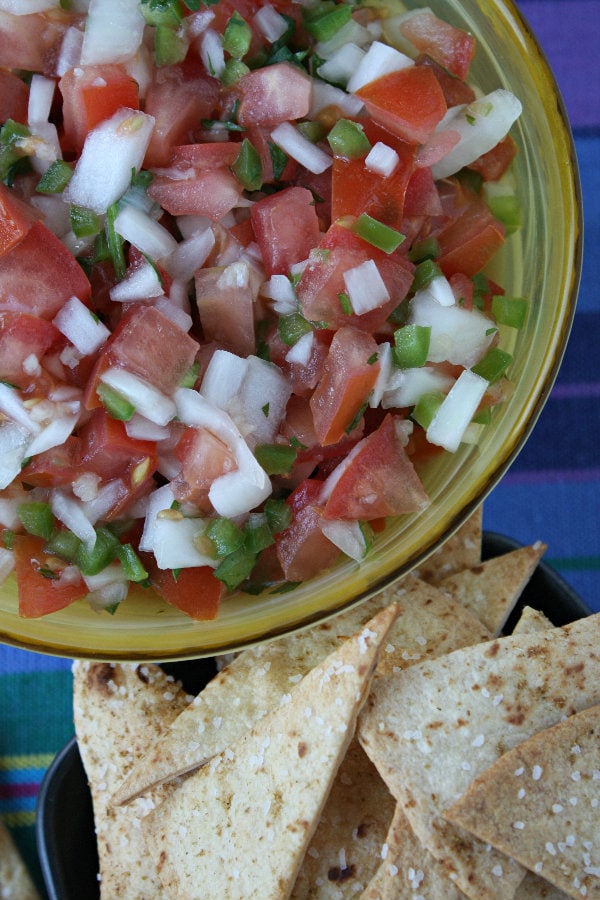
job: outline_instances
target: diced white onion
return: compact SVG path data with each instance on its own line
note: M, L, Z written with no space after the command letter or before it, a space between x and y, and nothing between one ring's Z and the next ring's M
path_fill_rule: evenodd
M197 269L201 268L204 264L215 244L215 238L213 230L207 227L202 230L196 231L189 237L180 242L170 255L168 267L171 275L186 282L192 279Z
M313 79L312 84L313 86L311 104L309 115L312 118L316 117L319 112L326 107L331 106L337 106L345 115L352 116L358 115L364 106L363 101L359 98L333 85L318 79Z
M126 398L142 416L159 425L165 425L175 417L176 411L175 403L152 385L123 368L113 367L104 371L100 376L101 381L111 387Z
M398 165L399 161L399 157L396 151L391 147L378 140L373 146L365 158L365 164L366 168L375 173L388 178L394 172Z
M209 499L218 514L225 517L234 518L243 515L258 506L268 498L272 489L267 474L261 469L262 475L257 472L255 477L250 477L244 472L240 470L229 472L217 478L213 482L209 491Z
M55 74L60 78L70 69L80 65L84 34L82 30L74 26L70 26L65 32L60 48L55 70Z
M109 119L102 122L87 135L80 157L75 167L74 173L62 196L66 202L86 207L98 213L103 213L126 192L130 184L132 170L139 171L142 164L154 125L154 118L140 111L122 108Z
M365 85L385 75L413 66L414 62L411 58L385 43L378 41L373 41L347 85L348 92L354 92Z
M31 435L12 421L0 422L0 489L4 489L19 475L23 461L26 456L27 448Z
M96 352L106 341L110 335L110 331L92 312L89 308L76 297L72 297L66 301L53 320L55 326L75 347L82 356L86 356Z
M461 374L438 409L426 432L427 440L431 443L442 447L453 453L458 447L468 426L480 403L487 389L489 383L480 376L466 368Z
M284 17L277 12L271 4L267 3L257 11L254 17L254 23L268 42L274 43L285 34L288 28L288 23Z
M193 322L192 317L179 306L178 306L165 296L158 298L154 305L156 309L160 311L168 318L176 324L182 331L187 332L191 329Z
M345 554L356 561L362 560L366 553L366 542L359 522L355 521L335 520L329 520L323 519L320 524L321 530L325 537L341 550Z
M191 238L198 233L204 231L213 224L206 216L185 215L176 217L177 226L184 239Z
M205 519L189 518L174 518L158 515L153 530L152 550L155 556L158 567L162 569L176 569L197 566L207 566L216 567L218 560L199 549L198 540L203 534L206 527Z
M69 496L58 490L53 490L50 502L53 515L67 528L82 540L88 550L93 549L96 541L96 534L93 526L85 513L81 502Z
M414 406L424 394L439 390L446 394L454 382L453 378L440 372L432 367L423 366L418 368L411 368L402 370L398 369L393 370L381 401L382 408L398 408Z
M334 84L346 84L358 68L365 54L364 50L353 43L348 43L339 48L322 64L317 68L317 74L322 78Z
M160 426L154 423L137 413L135 413L130 420L124 423L126 432L129 437L139 440L156 441L166 440L170 435L169 427L164 426Z
M334 35L326 41L321 41L316 44L315 48L315 52L318 57L322 59L328 59L341 47L349 43L353 43L360 47L364 47L371 43L372 36L369 30L352 18L336 31Z
M393 369L391 346L389 342L383 342L378 348L379 373L369 399L369 406L375 409L381 402L385 391L386 391L389 379Z
M343 278L353 311L359 315L381 306L391 298L374 260L370 259L344 272Z
M11 573L15 566L15 557L13 552L0 546L0 587Z
M466 367L474 365L484 354L494 337L495 329L492 320L476 309L466 309L457 305L449 306L442 306L426 294L416 294L410 304L408 323L431 327L428 361L433 362L446 361Z
M139 0L90 0L81 55L81 64L85 66L106 63L122 63L133 57L142 43L145 21L141 11Z
M272 305L275 312L281 315L286 315L297 311L298 304L295 292L292 284L290 280L286 275L281 274L271 275L269 280L263 283L261 290L263 296L273 301Z
M210 24L215 19L215 12L211 9L205 9L201 11L192 13L185 18L185 25L189 39L194 39L204 32Z
M213 28L207 28L202 34L200 41L200 56L207 73L212 76L218 78L222 73L225 67L225 59L221 36Z
M248 365L245 359L225 350L217 349L212 356L204 374L200 388L200 392L207 401L222 410L227 410L231 399L239 393L247 373Z
M460 105L451 107L436 128L436 132L453 131L460 135L460 139L443 158L432 166L432 172L434 179L438 180L452 175L495 147L506 135L522 111L522 105L519 99L506 89L498 89L466 105Z
M327 170L333 163L332 157L301 134L291 122L282 122L271 133L271 138L278 147L314 174L319 174Z
M27 15L59 8L60 4L60 0L0 0L0 10L7 13L18 16L23 15Z
M16 424L30 433L35 434L39 432L40 426L33 421L18 392L13 388L1 381L0 382L0 411Z
M147 507L145 517L143 532L138 545L141 551L151 551L153 547L154 533L158 513L162 510L166 510L171 509L175 501L175 497L171 487L167 484L155 490L150 496L147 501Z
M149 298L158 297L163 294L163 289L155 267L145 260L141 264L127 274L125 278L110 290L110 299L115 302L129 302Z
M27 493L22 487L19 482L11 487L10 495L0 496L0 524L6 528L12 530L21 527L21 521L18 512L19 505L27 499ZM0 427L0 441L2 434L2 430ZM0 457L2 452L0 449Z
M35 73L31 79L28 104L28 125L31 127L41 123L48 123L56 84L54 80Z
M142 252L154 260L159 261L168 256L177 248L177 242L167 229L141 210L132 206L127 206L120 210L115 220L115 230L127 241L131 243Z
M456 305L456 300L448 279L444 275L440 275L433 278L426 287L417 292L423 296L427 296L442 306L452 306Z
M44 195L41 194L32 196L30 202L32 206L41 211L44 217L44 223L56 236L60 238L68 232L70 228L70 211L68 206L64 202L60 194L54 195Z
M301 336L295 344L289 350L285 358L288 363L306 366L310 360L314 343L314 332L311 330Z
M108 513L123 496L127 494L127 489L122 479L114 479L102 485L98 490L95 497L85 502L84 511L90 522L94 524L99 520L104 519Z
M70 435L78 422L79 416L79 411L70 415L62 415L51 420L32 440L27 450L28 456L34 456L54 447L62 445Z
M255 356L248 356L247 361L248 365L246 377L243 382L240 396L241 414L239 421L240 429L253 444L268 443L273 441L284 417L287 404L291 394L291 386L287 377L277 366Z

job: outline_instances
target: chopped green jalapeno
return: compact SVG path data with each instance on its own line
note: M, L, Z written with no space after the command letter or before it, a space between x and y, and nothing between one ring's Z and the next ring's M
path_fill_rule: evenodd
M53 514L50 505L45 502L37 502L33 501L19 504L17 511L22 524L26 531L31 534L48 540L51 538L55 523Z
M395 364L400 368L416 368L425 365L428 356L431 333L431 326L424 326L413 324L408 324L394 332L394 346L392 350L392 356Z

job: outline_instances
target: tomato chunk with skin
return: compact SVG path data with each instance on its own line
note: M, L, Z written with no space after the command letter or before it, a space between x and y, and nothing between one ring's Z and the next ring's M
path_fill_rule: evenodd
M289 581L303 581L313 577L332 565L340 555L339 549L323 535L320 525L322 518L321 510L317 505L323 483L313 479L305 479L285 501L293 508L293 522L276 536L277 555L285 577Z
M186 428L175 449L175 455L182 462L181 470L171 483L175 497L180 501L191 502L203 512L210 512L212 508L208 495L212 482L217 478L238 467L234 454L229 447L206 428Z
M255 352L254 311L254 290L249 267L243 262L235 262L226 267L212 267L198 270L195 277L196 303L205 339L218 342L237 354L245 357Z
M28 373L26 361L30 359L39 361L48 350L61 336L57 329L51 322L28 314L6 312L0 314L0 377L24 389L31 383L32 376Z
M251 72L241 77L236 84L235 91L240 100L237 119L240 125L245 126L253 124L274 125L285 121L301 119L308 114L312 95L312 84L310 78L299 68L283 61Z
M90 284L82 269L64 244L41 222L34 221L23 239L0 259L0 311L6 310L27 313L51 320L67 300L74 295L87 305L91 291Z
M148 190L148 195L172 215L193 215L204 216L216 222L237 205L242 193L242 186L227 168L215 168L207 170L190 170L189 177L181 178L166 174L156 175Z
M324 367L324 373L311 398L310 403L316 435L322 445L332 444L340 441L353 425L375 384L380 368L377 357L378 349L375 339L370 335L350 326L346 326L339 329L334 335Z
M29 88L21 78L11 72L0 68L0 122L5 122L8 118L23 124L27 123Z
M330 477L335 484L324 506L324 517L330 519L370 520L388 516L415 512L427 507L428 500L419 478L397 433L394 416L388 414L378 429L370 433L357 444Z
M122 66L114 64L79 66L69 69L58 82L63 102L62 106L64 133L63 148L80 152L87 135L91 130L103 121L109 118L122 107L139 109L139 91L137 82L128 74Z
M401 230L405 192L414 167L415 154L413 145L404 145L406 149L395 170L387 177L368 170L363 159L347 159L339 157L334 157L332 180L332 218L335 220L347 215L358 216L365 213L392 228Z
M445 98L439 83L434 74L428 67L412 66L383 76L361 87L356 93L363 100L368 111L377 122L410 143L419 144L425 143L447 110Z
M57 487L70 485L81 472L80 464L81 450L80 446L81 442L78 437L71 435L64 444L47 450L34 456L21 472L21 480L24 485L36 487Z
M220 601L224 593L224 585L214 574L213 569L207 566L183 568L176 574L171 570L162 570L147 561L148 554L143 554L143 561L149 573L152 585L162 599L194 620L207 621L217 617Z
M14 535L15 571L18 590L19 615L26 618L34 618L44 616L64 608L77 600L86 596L88 591L82 577L61 576L66 564L59 569L55 567L55 557L51 558L52 566L48 557L44 552L44 540L31 535Z
M458 272L471 276L481 271L505 242L504 226L495 218L484 201L476 197L467 207L457 219L437 235L440 247L440 255L437 261L447 278Z
M472 35L441 20L429 10L420 10L404 20L400 26L400 32L418 51L431 57L445 69L462 80L466 79L475 51L475 40Z
M321 236L313 195L309 190L301 187L290 187L260 200L251 207L251 219L254 231L268 275L277 274L288 274L293 263L302 261L308 257L310 250L318 245Z
M28 232L32 223L40 218L36 210L24 202L9 188L0 182L0 257L6 253L20 242Z

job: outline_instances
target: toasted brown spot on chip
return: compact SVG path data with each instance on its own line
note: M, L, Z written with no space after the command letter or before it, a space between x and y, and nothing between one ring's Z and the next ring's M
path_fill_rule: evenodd
M305 742L301 741L298 745L298 756L301 758L305 756L308 750L307 745Z
M354 877L355 873L355 867L352 865L344 867L330 867L328 874L328 881L333 882L340 884Z

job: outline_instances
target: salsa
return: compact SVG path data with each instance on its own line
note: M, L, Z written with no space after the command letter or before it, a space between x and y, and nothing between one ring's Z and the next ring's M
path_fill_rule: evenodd
M399 3L200 0L25 0L0 13L0 317L0 580L16 572L21 616L42 616L84 597L97 609L115 613L132 583L146 585L194 619L213 619L226 592L284 591L332 566L342 553L360 563L388 517L418 512L429 504L418 470L425 460L476 438L510 390L510 355L498 345L501 328L521 328L528 302L507 294L483 272L520 220L510 167L517 148L508 131L522 110L518 98L501 88L485 95L468 80L475 39L425 8L408 11Z

